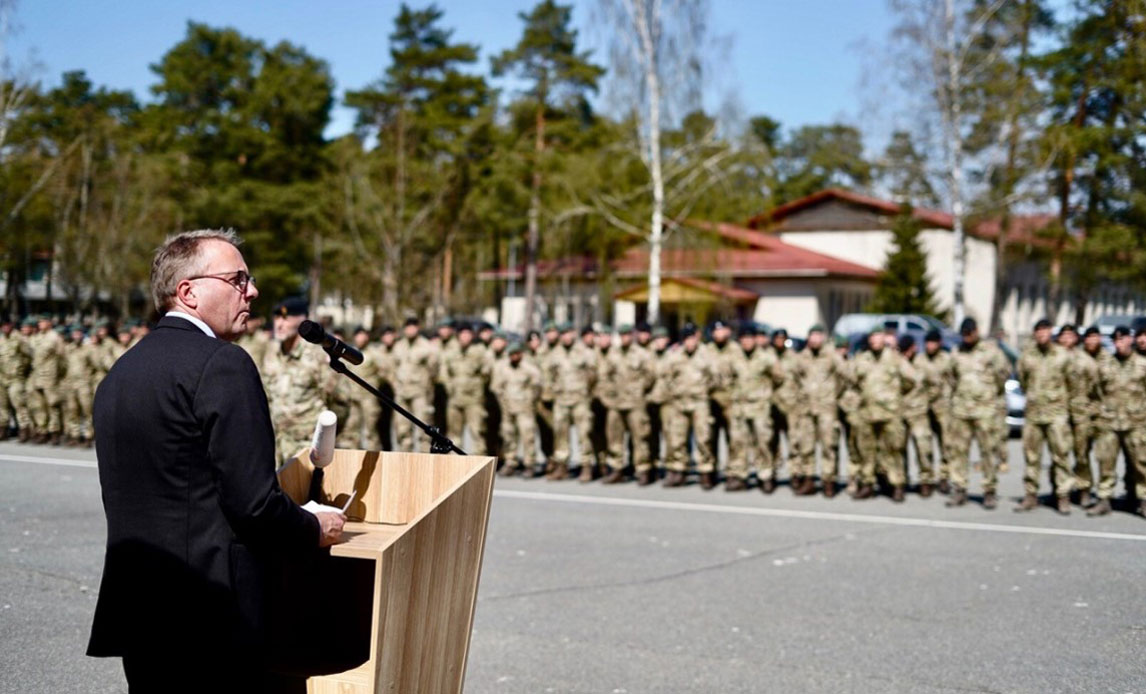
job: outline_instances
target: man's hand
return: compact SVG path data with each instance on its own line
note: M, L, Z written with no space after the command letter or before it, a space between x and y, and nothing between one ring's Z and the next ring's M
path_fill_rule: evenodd
M346 519L345 515L341 513L324 512L320 512L315 514L320 524L320 535L319 546L324 548L334 545L340 540Z

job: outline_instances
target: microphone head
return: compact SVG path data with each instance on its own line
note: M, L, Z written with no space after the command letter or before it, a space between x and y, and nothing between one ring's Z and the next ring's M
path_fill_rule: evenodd
M325 335L325 331L319 323L309 320L305 320L299 325L298 334L305 340L314 344L321 344Z

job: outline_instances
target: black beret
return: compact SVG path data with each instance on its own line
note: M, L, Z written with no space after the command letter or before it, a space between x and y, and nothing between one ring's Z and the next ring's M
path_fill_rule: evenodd
M1053 325L1047 318L1042 318L1037 321L1034 326L1034 330L1037 331L1043 329L1048 329L1053 327Z
M586 325L581 329L580 334L582 337L587 335L594 334L596 332L592 326L593 325Z
M391 325L387 324L382 326L380 330L380 334L395 333L395 328Z
M1089 337L1093 335L1101 335L1101 331L1095 326L1091 326L1086 329L1084 334L1084 338Z
M788 337L788 331L784 328L776 328L772 333L772 338L779 336Z
M458 332L466 331L473 332L474 328L472 324L468 322L460 321L452 323L452 327Z
M690 323L684 326L681 331L681 337L686 338L697 334L697 327Z
M942 336L939 330L935 329L931 329L926 333L925 338L925 342L942 342Z
M309 312L309 305L307 301L300 297L290 297L282 301L273 308L273 315L285 317L288 316L306 316Z
M1123 325L1118 325L1114 330L1112 334L1112 338L1115 339L1126 336L1130 336L1132 334L1129 326Z
M967 335L978 329L977 323L974 318L967 317L961 322L960 329L960 333L963 335Z
M1078 334L1077 327L1072 323L1066 323L1060 328L1059 333L1060 334L1067 332L1072 332Z
M415 326L419 326L421 321L415 316L410 316L405 319L404 323L404 327Z
M915 340L913 336L909 334L903 334L898 339L898 351L903 352L915 346Z
M739 330L739 334L741 337L748 336L753 336L757 335L757 330L754 325L749 323L745 323L740 326Z
M635 328L637 332L651 332L651 327L647 321L641 321L636 324Z

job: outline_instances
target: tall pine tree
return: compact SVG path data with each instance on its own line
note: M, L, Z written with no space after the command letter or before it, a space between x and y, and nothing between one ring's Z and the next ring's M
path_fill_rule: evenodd
M913 216L911 206L906 204L901 207L900 213L894 220L892 228L894 247L889 251L884 269L879 276L874 294L867 310L877 313L908 313L938 316L939 312L930 282L926 272L926 255L920 245L918 237L923 225Z

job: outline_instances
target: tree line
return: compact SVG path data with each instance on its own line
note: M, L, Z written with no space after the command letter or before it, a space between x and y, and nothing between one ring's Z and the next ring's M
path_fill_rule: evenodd
M706 56L706 3L701 0L598 0L599 17L613 32L607 56L588 52L572 21L571 6L545 0L519 16L522 32L516 44L482 62L478 45L457 40L443 9L401 5L388 36L391 60L374 82L347 90L341 100L356 116L353 131L333 139L324 136L338 98L328 62L289 42L267 43L228 28L190 21L184 37L150 65L156 79L147 97L95 85L82 71L64 73L57 86L43 88L5 64L0 92L0 259L8 280L3 311L23 311L22 282L49 266L45 280L82 314L145 315L150 252L169 232L192 228L230 226L241 232L261 290L260 311L285 295L333 296L377 307L379 320L394 322L410 311L430 307L434 314L467 313L498 302L501 285L477 280L477 270L526 263L526 298L535 300L537 260L578 254L598 259L600 268L635 244L674 248L712 243L689 229L688 219L737 221L832 185L882 194L908 204L963 209L960 219L999 218L1004 229L1024 209L1055 209L1058 222L1039 232L1051 238L1048 266L1057 289L1082 296L1104 278L1140 283L1146 268L1146 169L1143 130L1146 108L1146 0L1079 0L1060 18L1041 0L892 0L898 23L890 36L896 76L919 107L880 153L868 154L860 128L844 123L785 126L765 114L736 119L700 108ZM597 94L608 86L628 98L606 113ZM1047 252L1007 246L1000 235L1003 254ZM600 284L604 299L615 289L607 273Z

